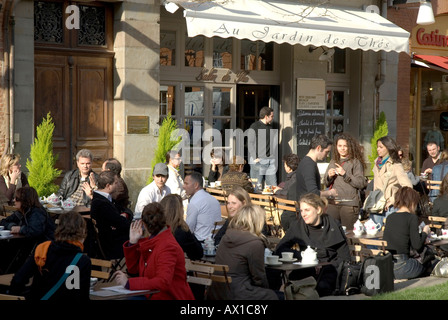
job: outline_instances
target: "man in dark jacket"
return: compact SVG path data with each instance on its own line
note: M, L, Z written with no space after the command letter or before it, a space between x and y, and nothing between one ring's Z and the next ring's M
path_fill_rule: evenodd
M64 200L69 198L74 201L76 205L89 205L92 199L87 195L85 190L87 185L87 190L91 191L92 189L96 189L96 183L98 176L92 169L93 155L88 149L82 149L76 154L77 169L67 172L63 179L58 192L58 196L62 196Z
M98 189L93 192L93 198L91 206L91 217L95 220L98 231L100 245L107 259L121 259L124 255L122 247L124 242L129 239L130 220L128 215L120 213L112 201L111 193L113 193L118 183L118 178L115 172L109 171L102 171L98 177Z

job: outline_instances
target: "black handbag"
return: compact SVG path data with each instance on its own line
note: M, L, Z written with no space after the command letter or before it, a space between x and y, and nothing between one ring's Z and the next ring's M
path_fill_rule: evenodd
M360 291L360 278L359 280L361 269L361 263L353 263L348 261L344 261L339 264L338 269L337 268L338 273L336 281L336 286L333 295L349 295L358 294Z
M360 277L361 285L361 292L368 296L372 296L381 293L390 292L394 290L394 268L393 257L390 252L381 252L375 256L367 257L362 264Z

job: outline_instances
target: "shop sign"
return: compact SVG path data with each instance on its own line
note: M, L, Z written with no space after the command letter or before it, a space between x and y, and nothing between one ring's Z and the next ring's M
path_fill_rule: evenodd
M231 70L227 70L224 75L221 71L215 68L208 69L204 67L199 74L195 79L198 81L224 82L231 83L229 82L238 83L245 83L249 82L249 76L250 71L245 70L235 73Z
M430 32L424 32L427 30L424 28L419 28L417 31L416 36L418 44L426 46L448 47L448 35L444 35L440 34L438 29L436 29Z

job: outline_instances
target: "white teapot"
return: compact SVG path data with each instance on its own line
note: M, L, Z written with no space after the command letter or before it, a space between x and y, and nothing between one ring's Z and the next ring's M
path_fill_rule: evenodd
M370 219L366 222L365 222L364 226L367 233L367 234L372 235L376 234L381 228L381 226L379 223L375 223L372 219Z
M302 259L302 263L311 264L318 263L317 254L318 253L314 250L309 246L308 245L307 249L301 252Z
M362 223L360 220L357 220L353 227L353 231L356 235L360 235L364 233L365 229L364 225Z
M61 200L62 207L66 210L70 210L74 208L76 205L74 201L70 199L66 199L68 200Z
M55 204L59 203L62 199L62 198L60 195L59 198L56 194L52 193L51 195L45 198L45 202L46 201L51 204Z

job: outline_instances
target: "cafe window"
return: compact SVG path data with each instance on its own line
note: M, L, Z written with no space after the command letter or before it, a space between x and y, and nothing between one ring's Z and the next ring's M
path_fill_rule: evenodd
M346 49L334 48L335 51L328 63L328 73L337 73L342 74L346 73Z
M259 41L241 40L241 70L256 70L273 71L273 66L274 46L272 42L270 43L266 43Z
M167 66L175 66L176 55L176 33L175 31L171 31L161 30L160 33L160 65Z
M160 123L162 123L163 119L165 119L168 114L171 114L172 118L176 118L175 102L175 86L165 86L161 85L160 87L159 100L159 107Z
M344 115L345 111L344 104L344 91L328 90L327 93L326 121L326 135L332 139L344 131Z
M185 47L185 67L203 67L205 58L204 46L205 38L204 36L197 36L193 38L186 36Z
M232 38L225 38L213 37L213 68L223 68L232 69L232 47L233 49L232 42L233 42Z

